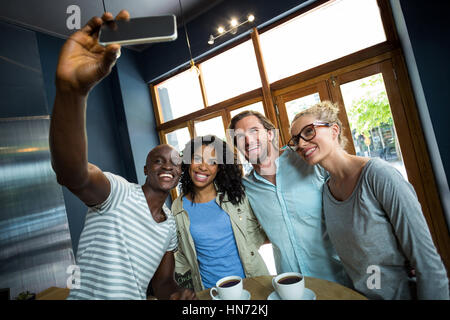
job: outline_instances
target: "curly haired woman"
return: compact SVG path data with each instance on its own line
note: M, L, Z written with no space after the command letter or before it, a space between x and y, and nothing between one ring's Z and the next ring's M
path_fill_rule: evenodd
M268 239L255 217L246 196L242 182L242 167L237 162L236 155L226 142L215 136L210 135L195 138L186 144L183 154L182 173L180 181L181 185L181 195L173 202L172 211L177 224L179 244L175 257L176 262L175 271L184 278L188 277L191 272L193 286L195 291L200 291L214 286L218 280L226 276L235 275L245 278L269 274L267 268L258 251L259 247Z

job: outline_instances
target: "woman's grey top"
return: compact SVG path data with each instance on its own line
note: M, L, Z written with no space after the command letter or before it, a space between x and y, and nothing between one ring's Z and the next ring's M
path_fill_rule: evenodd
M376 158L367 162L350 197L344 201L337 201L331 193L326 182L323 197L323 205L327 229L331 240L356 290L360 292L370 299L410 299L415 296L412 288L417 287L417 299L449 299L449 290L447 274L442 261L434 245L414 189L397 170L383 160ZM416 273L416 286L411 286L411 280L407 274L406 261L410 262Z

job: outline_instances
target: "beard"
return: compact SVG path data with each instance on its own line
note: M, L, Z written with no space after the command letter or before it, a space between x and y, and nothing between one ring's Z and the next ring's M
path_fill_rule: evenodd
M268 153L269 149L268 145L263 146L263 144L261 144L259 152L257 153L249 154L247 151L247 161L252 164L262 165L267 159L269 155Z

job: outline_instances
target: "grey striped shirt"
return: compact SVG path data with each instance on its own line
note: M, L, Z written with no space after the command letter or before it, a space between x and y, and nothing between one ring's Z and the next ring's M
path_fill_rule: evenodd
M81 273L79 289L72 289L68 299L146 299L146 293L148 285L156 270L164 254L177 248L177 238L175 221L168 208L164 205L163 209L168 218L163 222L159 223L155 222L149 210L145 196L140 185L128 182L122 177L106 172L105 174L111 185L111 193L105 202L97 206L89 208L86 216L85 225L80 238L77 256L77 262Z

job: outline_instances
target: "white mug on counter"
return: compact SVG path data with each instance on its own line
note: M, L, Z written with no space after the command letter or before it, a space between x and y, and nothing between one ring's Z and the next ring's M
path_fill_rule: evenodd
M242 278L238 276L227 276L217 281L215 287L211 288L210 294L213 299L217 298L213 294L214 291L218 293L218 297L222 300L236 300L240 299L243 293L243 287Z
M305 280L302 274L294 272L286 272L288 273L283 273L272 278L272 284L277 293L281 299L286 300L298 300L302 299L304 293L305 287Z

